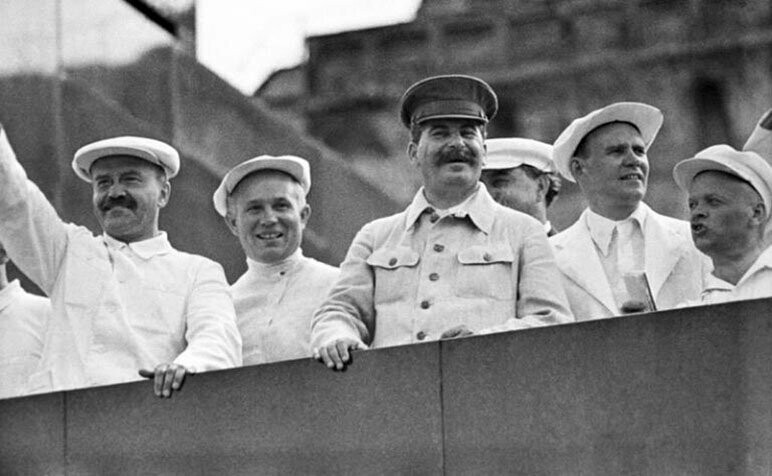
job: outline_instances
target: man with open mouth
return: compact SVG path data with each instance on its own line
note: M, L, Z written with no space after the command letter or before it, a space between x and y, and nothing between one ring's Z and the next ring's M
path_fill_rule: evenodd
M703 280L710 268L709 262L692 244L688 222L657 214L642 201L647 191L649 171L648 150L662 125L663 117L659 109L643 103L621 102L601 108L573 121L554 142L553 157L559 171L567 180L577 183L588 206L572 226L550 238L572 310L578 321L610 317L629 312L672 308L686 299L699 297Z
M765 239L765 232L769 227L772 210L772 166L758 154L750 150L738 151L728 145L722 144L709 147L699 152L692 158L676 163L673 174L678 185L687 193L691 220L692 237L697 248L712 259L714 270L707 281L698 302L704 304L720 303L739 300L772 297L772 248Z

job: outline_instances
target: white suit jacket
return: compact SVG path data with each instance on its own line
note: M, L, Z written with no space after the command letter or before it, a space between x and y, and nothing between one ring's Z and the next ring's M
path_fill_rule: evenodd
M689 300L698 299L706 278L712 267L708 258L697 250L692 241L689 223L656 213L645 204L641 203L647 214L644 227L645 269L657 310L669 309ZM577 321L613 317L620 314L612 292L586 223L587 209L572 226L550 238L566 294L572 311Z

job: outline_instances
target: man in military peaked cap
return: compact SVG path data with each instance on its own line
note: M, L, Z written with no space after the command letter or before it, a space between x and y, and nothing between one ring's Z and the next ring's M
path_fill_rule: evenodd
M0 213L4 218L0 239L15 264L51 298L52 314L43 333L42 354L36 369L27 382L27 393L65 390L81 387L119 383L139 379L141 374L154 379L154 392L166 398L181 386L186 374L241 365L241 340L235 323L235 313L221 266L204 257L176 251L158 226L159 211L168 203L171 191L170 178L177 174L181 165L176 149L160 141L139 137L115 137L88 144L77 151L71 164L77 176L91 184L93 209L104 233L95 237L88 229L64 222L38 188L27 177L0 126Z
M318 358L330 368L343 369L350 359L349 350L371 347L375 348L572 321L562 289L553 286L559 276L541 224L532 218L497 204L479 181L485 154L486 125L496 114L497 98L490 85L475 77L452 75L428 78L411 86L403 96L400 117L412 136L407 151L411 163L421 174L423 185L404 212L368 223L357 234L341 267L341 275L327 299L316 312L312 324L312 345Z

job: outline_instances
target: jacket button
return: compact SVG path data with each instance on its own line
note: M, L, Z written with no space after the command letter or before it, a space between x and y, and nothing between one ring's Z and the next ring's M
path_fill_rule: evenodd
M397 258L391 258L388 263L391 267L392 266L396 265L398 261Z
M444 249L445 248L444 245L439 244L435 244L433 248L435 252L442 252Z
M419 340L423 340L426 338L426 334L424 331L420 331L416 334L416 338Z
M436 223L439 219L440 218L438 214L436 213L432 213L429 218L431 223Z
M491 261L492 257L488 252L484 253L483 258L484 261L489 262Z
M430 305L429 301L425 300L420 303L420 307L423 309L427 309L431 306Z
M432 281L437 281L439 278L439 274L437 273L431 273L429 276L429 280Z

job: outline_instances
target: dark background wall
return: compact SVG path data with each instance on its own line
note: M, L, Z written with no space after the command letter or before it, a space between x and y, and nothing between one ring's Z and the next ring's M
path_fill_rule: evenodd
M186 42L174 37L122 0L57 0L43 3L12 0L0 4L3 26L0 30L0 118L21 163L66 220L100 231L91 211L90 187L75 176L69 164L76 149L92 141L116 135L143 135L171 143L183 154L181 173L173 180L171 204L161 213L161 225L177 249L202 254L222 263L231 282L246 269L244 256L236 237L232 236L212 207L211 196L223 175L233 165L260 154L295 154L311 162L313 183L309 199L313 212L303 245L306 254L335 265L341 261L356 230L367 221L396 211L399 204L373 186L371 180L357 172L337 153L297 129L256 100L244 96L194 60Z

